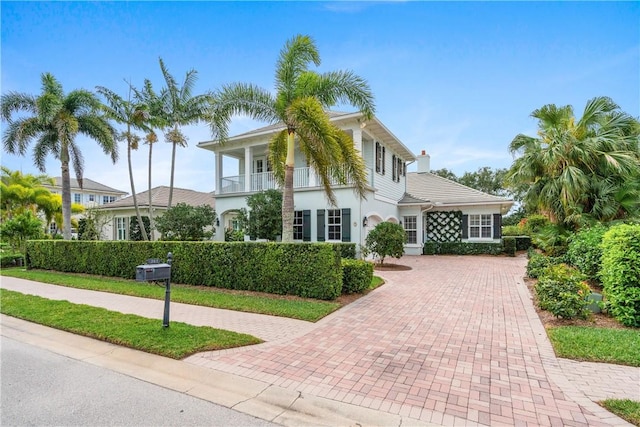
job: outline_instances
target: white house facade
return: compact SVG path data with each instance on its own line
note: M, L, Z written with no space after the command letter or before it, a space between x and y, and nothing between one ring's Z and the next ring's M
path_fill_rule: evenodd
M429 217L426 212L463 210L465 215L501 214L510 209L511 201L493 196L466 201L463 193L450 200L437 199L421 189L422 185L442 187L441 182L430 179L423 182L424 176L436 177L423 169L421 174L407 173L407 165L419 159L419 167L428 168L428 154L418 158L376 118L366 120L361 113L343 113L329 112L330 119L337 126L352 136L355 147L362 155L367 173L366 197L362 200L355 195L353 185L334 185L336 206L330 205L312 168L308 167L304 155L296 149L294 175L294 240L311 242L336 241L364 244L368 232L381 222L386 221L402 224L409 238L406 248L407 254L422 254L422 244L430 237L425 231ZM274 134L284 129L282 124L265 127L230 138L222 145L217 141L199 142L198 147L212 151L215 156L216 210L222 226L217 228L214 240L224 241L224 229L237 227L235 219L239 209L247 207L246 199L249 195L278 186L268 161L268 143ZM471 192L485 194L457 184L459 193ZM492 231L491 236L476 240L492 240L500 238ZM475 224L476 216L465 218L474 222L472 234L476 234ZM488 236L483 230L480 236ZM233 174L224 173L231 169ZM487 221L482 215L480 221ZM413 175L423 175L416 179ZM462 233L458 230L458 240Z

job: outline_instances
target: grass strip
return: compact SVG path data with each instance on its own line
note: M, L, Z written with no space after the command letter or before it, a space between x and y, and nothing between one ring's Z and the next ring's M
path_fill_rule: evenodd
M557 356L565 358L583 361L601 362L640 367L640 334L639 330L570 326L548 328L547 332L555 350Z
M629 422L636 426L640 427L640 402L627 399L609 399L599 402L604 408Z
M315 322L341 307L339 303L291 297L256 295L247 293L223 291L213 288L171 284L171 300L174 302L253 313L264 314ZM159 286L155 284L115 278L40 270L26 270L19 268L3 269L0 274L13 277L69 287L133 296L164 300L164 286Z
M86 305L48 299L4 289L0 289L0 312L6 315L119 345L175 359L181 359L197 352L219 350L261 343L261 340L253 336L209 327L195 326L179 322L170 322L169 328L163 328L161 320L120 313Z

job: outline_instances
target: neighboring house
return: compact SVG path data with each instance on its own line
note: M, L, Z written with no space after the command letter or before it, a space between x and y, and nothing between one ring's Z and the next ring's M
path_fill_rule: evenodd
M130 219L136 215L132 196L129 196L103 206L99 209L113 217L104 228L103 233L104 240L129 240ZM159 186L151 189L151 203L149 201L149 191L139 192L136 196L141 216L149 216L149 205L151 205L154 219L160 216L168 210L169 186ZM202 192L174 187L172 206L182 203L192 206L208 205L215 209L215 204L214 193ZM151 237L156 240L161 236L156 232L152 232Z
M79 204L86 208L92 208L113 202L123 197L129 193L116 189L87 178L82 179L82 188L80 188L77 178L70 178L71 202ZM55 185L42 185L47 188L54 194L62 194L62 177L54 177ZM50 225L50 231L52 234L57 232L57 225L53 221ZM82 217L82 214L72 216L78 218Z
M333 123L352 136L356 149L361 152L366 167L368 184L365 199L360 200L355 194L352 185L335 185L334 190L337 202L336 206L329 205L319 181L302 153L296 150L295 157L294 184L295 192L294 239L300 241L340 241L364 244L368 231L380 222L387 221L402 224L408 234L407 254L421 254L423 242L435 235L427 233L427 226L437 220L428 212L462 211L458 232L448 233L458 240L489 241L501 238L493 229L489 237L485 229L488 219L485 215L490 215L492 226L497 223L493 215L506 212L514 202L485 194L434 176L428 172L429 164L428 155L421 156L418 174L406 172L407 164L417 160L416 156L376 118L366 121L361 113L342 113L330 112L330 118ZM200 142L197 146L215 152L216 211L223 227L218 227L214 239L224 241L224 229L237 227L236 217L239 209L247 208L246 197L260 191L278 187L268 161L268 142L275 132L285 129L282 124L265 127L230 138L223 144L215 141ZM468 235L462 232L462 217L473 223L467 227ZM238 174L223 177L223 171L230 167ZM476 220L481 221L480 230L476 229Z

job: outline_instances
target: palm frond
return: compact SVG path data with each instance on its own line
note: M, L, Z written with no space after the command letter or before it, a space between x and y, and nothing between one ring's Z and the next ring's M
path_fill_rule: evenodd
M33 114L37 114L36 98L28 94L11 91L2 95L0 99L1 118L6 121L10 121L12 113L23 111Z
M94 114L87 114L78 116L78 131L96 141L103 151L103 152L111 157L113 163L115 164L118 158L118 147L116 143L116 131L105 118Z
M319 98L325 107L330 107L342 103L348 103L354 106L365 115L365 119L370 119L373 115L375 111L375 106L374 97L370 87L366 80L355 74L351 71L337 71L333 72L328 72L321 75L316 93L314 95Z
M277 92L286 95L287 100L287 104L293 100L293 93L295 89L296 82L301 73L307 71L310 62L317 66L320 65L320 56L314 41L311 37L304 35L297 35L287 41L285 45L280 52L279 58L276 64L276 70L275 83Z
M71 160L76 177L77 181L81 189L83 186L84 160L83 156L79 148L75 142L70 142L68 145L69 156Z
M40 134L43 130L41 123L36 117L27 117L25 118L20 118L14 121L9 122L3 134L3 147L8 153L21 155L25 155L29 142Z

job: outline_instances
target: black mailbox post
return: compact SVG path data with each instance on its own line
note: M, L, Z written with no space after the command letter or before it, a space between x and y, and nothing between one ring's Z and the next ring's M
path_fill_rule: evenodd
M173 256L170 251L167 255L167 263L160 263L160 260L156 259L151 259L147 260L147 264L137 266L136 271L136 281L165 281L165 299L163 321L163 327L169 327L170 297L170 287L171 267Z

